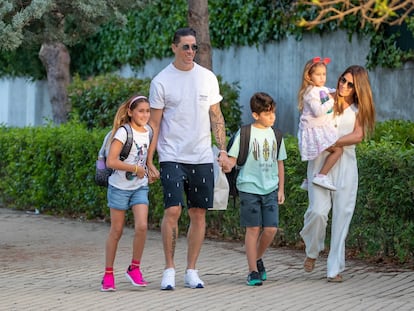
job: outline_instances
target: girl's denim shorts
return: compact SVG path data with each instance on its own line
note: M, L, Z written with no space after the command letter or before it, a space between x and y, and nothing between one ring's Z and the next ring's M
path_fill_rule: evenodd
M122 190L110 185L109 184L107 193L108 207L113 208L119 210L128 210L133 206L139 204L144 204L148 206L149 204L148 196L149 188L148 186L141 187L137 189L133 190Z

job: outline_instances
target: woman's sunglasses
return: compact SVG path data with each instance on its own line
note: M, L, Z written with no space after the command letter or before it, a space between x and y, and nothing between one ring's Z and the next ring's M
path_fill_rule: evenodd
M347 81L345 77L342 76L339 81L340 81L340 83L344 84L349 88L353 89L354 87L354 83Z
M194 44L193 45L185 44L180 48L184 51L186 51L190 50L190 48L195 52L199 51L198 50L198 45Z

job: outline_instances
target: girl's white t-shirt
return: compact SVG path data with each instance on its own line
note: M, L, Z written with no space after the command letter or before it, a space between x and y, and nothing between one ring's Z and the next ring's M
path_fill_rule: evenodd
M144 167L147 173L147 169L146 163L148 147L150 142L149 136L149 132L138 132L132 128L133 138L133 142L131 150L128 156L124 161L125 163L139 166ZM109 184L119 189L126 190L135 190L143 186L148 186L148 177L146 172L144 178L138 178L135 174L130 181L126 177L126 171L118 170L114 170L108 181ZM115 134L113 139L120 140L124 145L127 139L127 133L124 127L120 127Z

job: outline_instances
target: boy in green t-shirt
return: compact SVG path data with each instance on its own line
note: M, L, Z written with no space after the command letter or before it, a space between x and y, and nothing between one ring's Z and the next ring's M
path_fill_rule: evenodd
M247 279L247 285L254 286L262 285L262 281L267 279L266 271L261 258L272 242L277 231L279 219L278 205L283 204L285 199L284 190L284 165L283 160L287 159L283 138L278 152L276 138L272 127L276 119L276 104L270 95L260 92L254 94L250 101L250 105L254 121L251 125L251 130L246 163L241 167L237 179L236 185L239 192L240 202L240 225L246 228L245 239L245 247L249 271ZM234 142L228 153L230 162L235 167L240 147L240 129L235 137Z

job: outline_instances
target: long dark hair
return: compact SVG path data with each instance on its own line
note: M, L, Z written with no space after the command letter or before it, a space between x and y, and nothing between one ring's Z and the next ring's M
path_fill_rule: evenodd
M352 75L354 87L353 88L353 102L358 108L357 118L361 125L364 129L364 135L367 136L373 132L375 127L375 109L373 97L371 87L367 70L363 67L358 65L352 65L345 70L339 78L337 84L337 91L338 89L341 78L348 73ZM334 111L336 115L342 114L344 110L343 106L344 98L338 95L338 91L337 92L334 108Z

